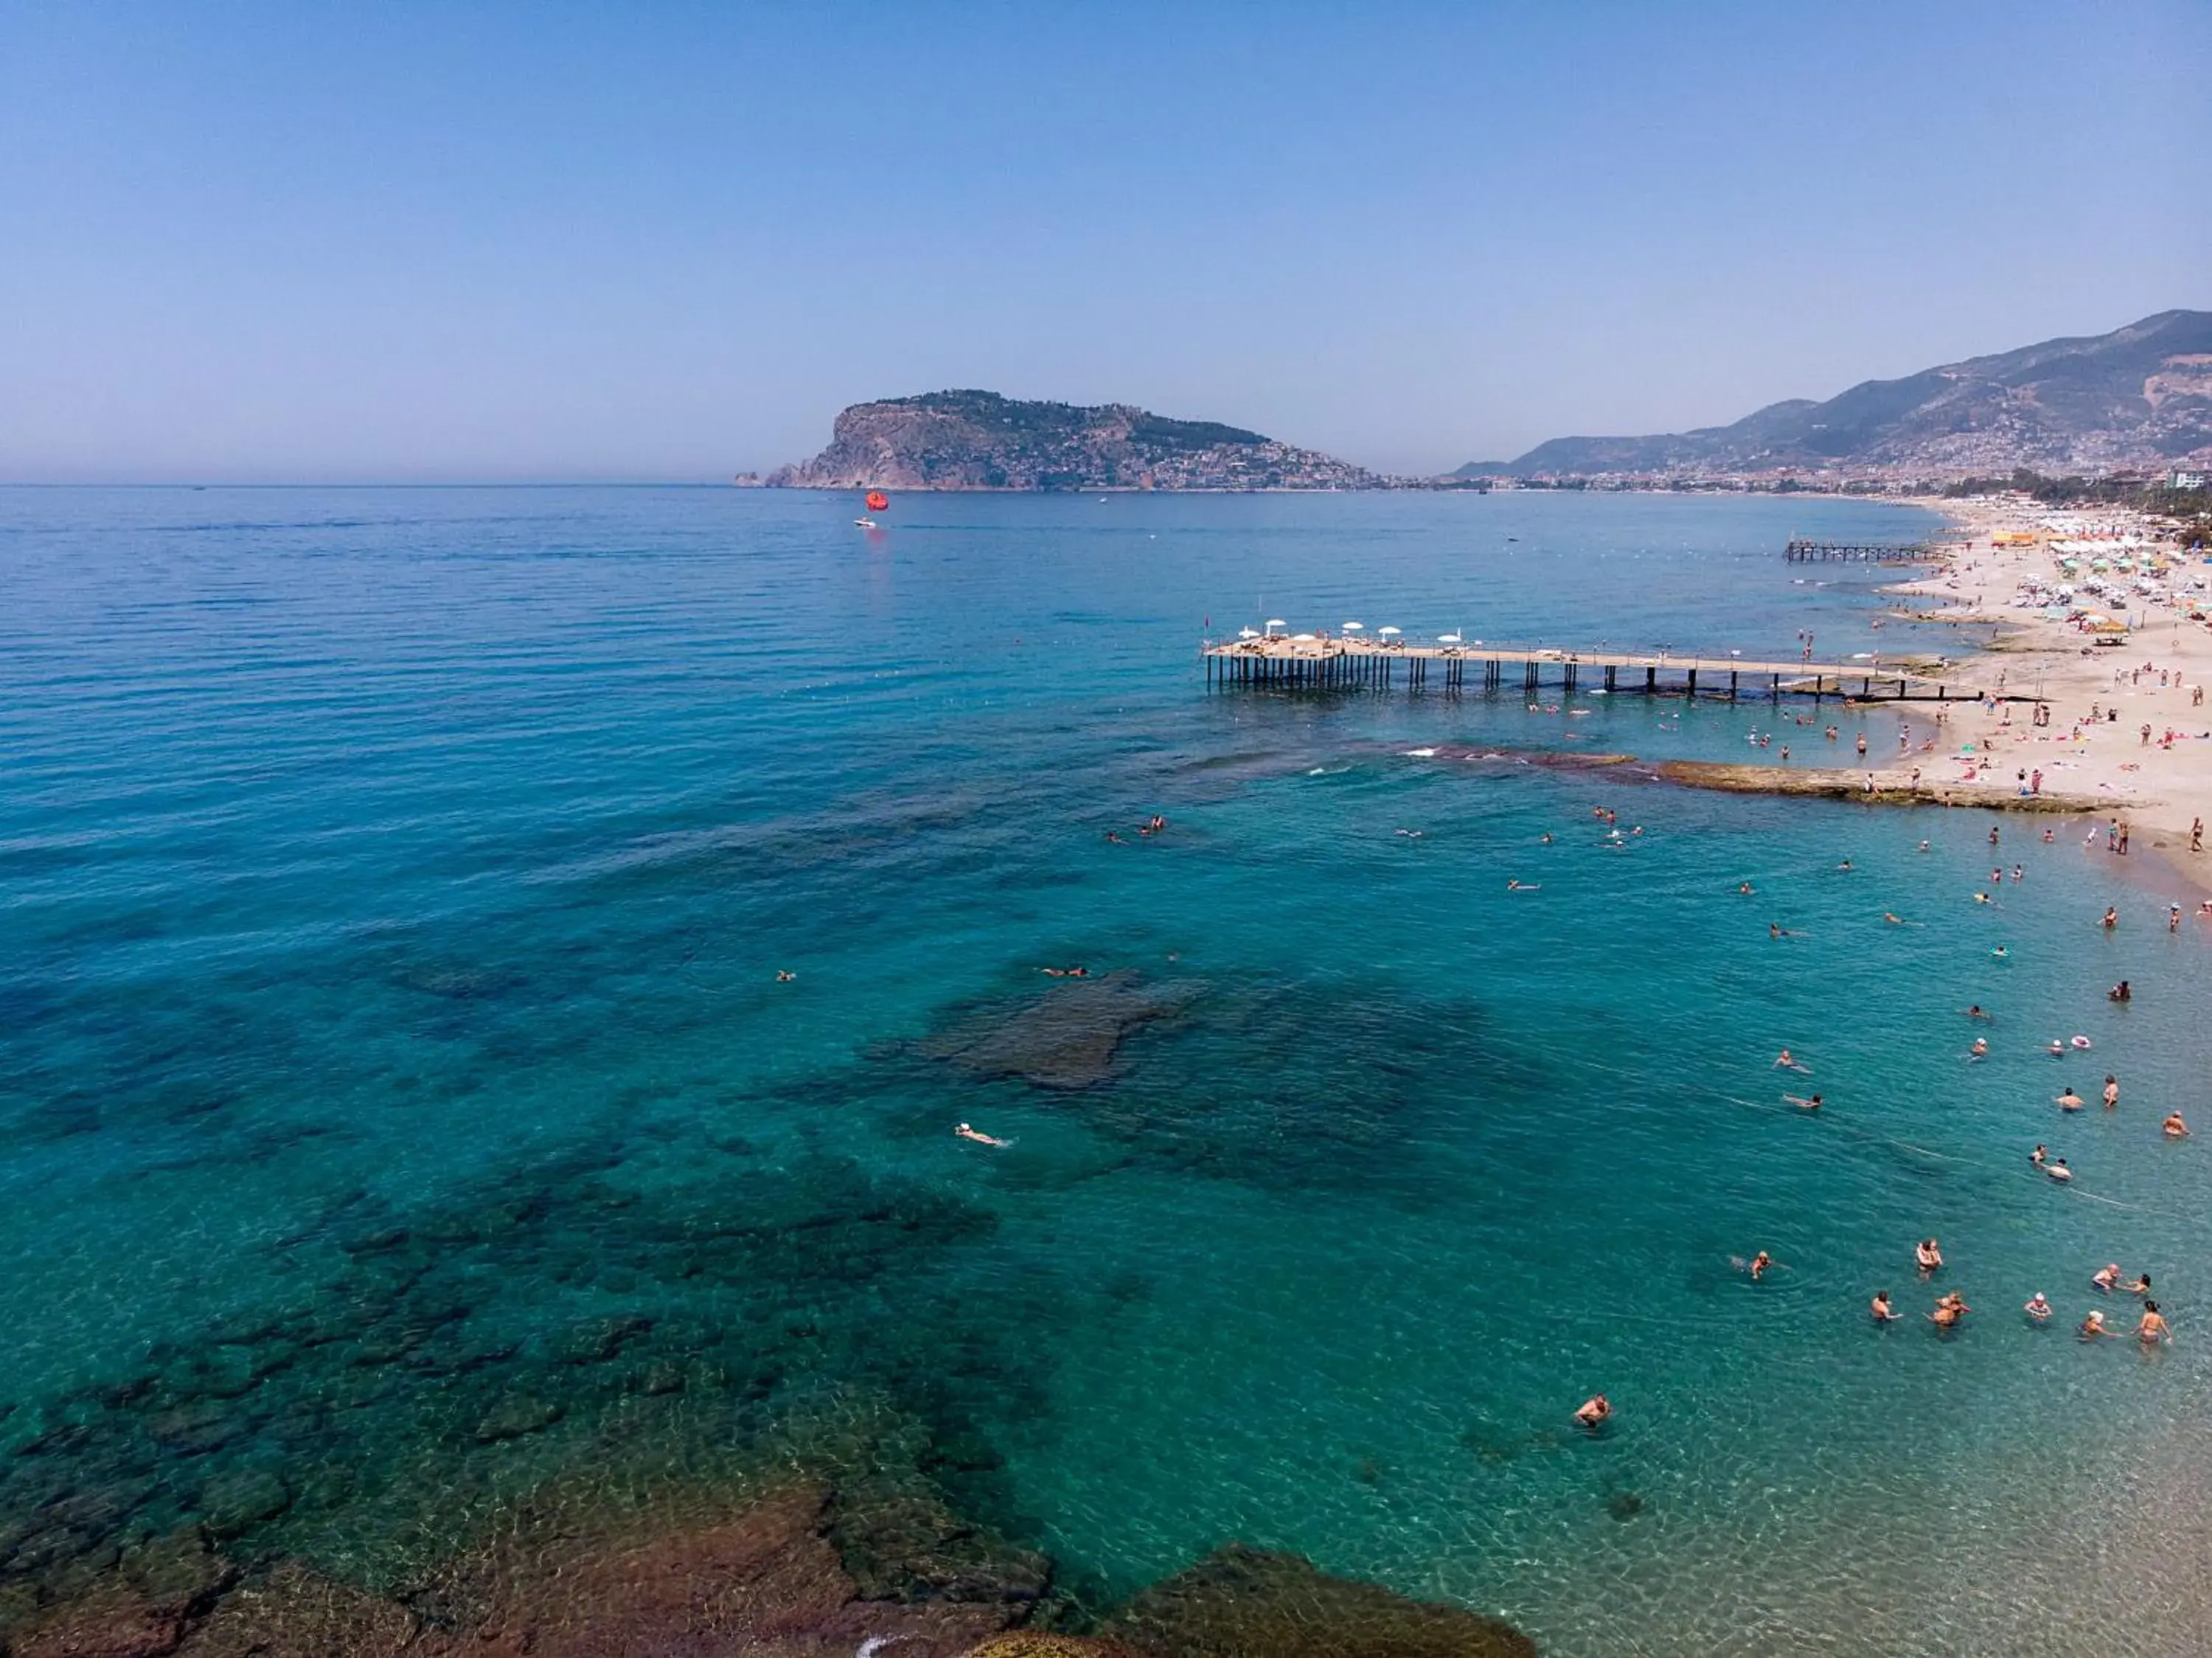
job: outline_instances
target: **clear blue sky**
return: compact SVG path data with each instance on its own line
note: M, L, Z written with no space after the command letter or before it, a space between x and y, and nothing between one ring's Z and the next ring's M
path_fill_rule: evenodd
M1387 469L1436 470L1571 432L1660 430L1731 419L1765 402L2212 301L2212 4L2004 3L905 6L0 3L0 479L714 479L811 453L846 402L959 385L1229 420Z

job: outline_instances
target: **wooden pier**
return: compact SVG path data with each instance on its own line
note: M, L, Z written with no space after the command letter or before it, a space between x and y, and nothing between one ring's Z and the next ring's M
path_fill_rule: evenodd
M1844 543L1799 538L1790 540L1785 546L1785 560L1791 562L1814 562L1836 559L1905 564L1929 562L1934 553L1929 544Z
M1411 646L1338 637L1304 639L1276 637L1206 644L1202 650L1208 687L1315 690L1475 688L1497 693L1510 680L1532 698L1548 683L1566 697L1596 692L1722 698L1802 696L1872 701L1943 700L1980 694L1919 671L1874 664L1751 661L1744 659L1498 648L1481 645Z

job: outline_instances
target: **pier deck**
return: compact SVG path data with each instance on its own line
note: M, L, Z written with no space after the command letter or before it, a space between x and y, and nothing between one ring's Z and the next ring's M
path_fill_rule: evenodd
M1327 689L1428 687L1500 689L1509 667L1517 667L1520 689L1534 694L1548 680L1570 697L1578 691L1685 695L1849 698L1858 700L1943 700L1980 694L1919 667L1886 667L1877 662L1785 661L1677 655L1465 645L1405 645L1340 637L1306 640L1272 637L1255 640L1208 643L1203 649L1208 686Z

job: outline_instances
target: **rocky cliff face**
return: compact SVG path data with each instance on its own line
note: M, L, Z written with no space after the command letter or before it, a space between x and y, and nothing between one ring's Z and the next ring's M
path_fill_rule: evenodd
M836 417L830 445L811 460L775 470L764 481L771 487L1048 491L1110 489L1216 490L1375 488L1387 480L1350 464L1218 423L1172 420L1125 404L1093 406L1011 399L984 391L952 391L853 405Z
M1952 363L1896 380L1866 381L1825 402L1798 399L1775 404L1730 425L1674 434L1631 437L1571 437L1551 440L1510 462L1468 469L1524 476L1680 472L1739 472L1843 466L1928 471L2006 472L2015 466L2074 472L2157 464L2212 453L2212 312L2165 312L2102 336L2054 339L2014 351Z

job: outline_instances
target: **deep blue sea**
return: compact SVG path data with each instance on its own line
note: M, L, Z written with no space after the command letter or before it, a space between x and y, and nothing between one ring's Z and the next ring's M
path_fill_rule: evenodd
M2160 1654L2206 1649L2212 1149L2157 1131L2176 1105L2212 1134L2207 939L2069 823L1992 815L1702 794L1522 758L1575 752L1744 759L1753 728L1811 756L1897 744L1895 709L1841 710L1838 745L1763 701L1391 692L1208 692L1198 642L1260 622L1759 656L1959 648L1884 613L1877 570L1785 564L1792 534L1910 539L1932 527L1916 509L1829 500L1551 495L902 497L869 533L847 497L723 489L0 490L0 1544L65 1550L195 1515L254 1473L245 1539L387 1588L527 1482L697 1428L897 1421L880 1442L1103 1605L1233 1538L1514 1620L1554 1655ZM2178 1338L2161 1351L2073 1339L2104 1262L2151 1274ZM79 1487L100 1493L59 1541L22 1519ZM1948 1339L1921 1316L1946 1286L1977 1309ZM1568 1415L1601 1389L1618 1414L1592 1439ZM2040 1140L2078 1172L2060 1188L2027 1163ZM1935 1234L1949 1264L1923 1285L1911 1247ZM1906 1318L1875 1329L1867 1298L1888 1288ZM2018 1308L2040 1289L2059 1314L2039 1330ZM2026 876L1974 904L1994 863Z

